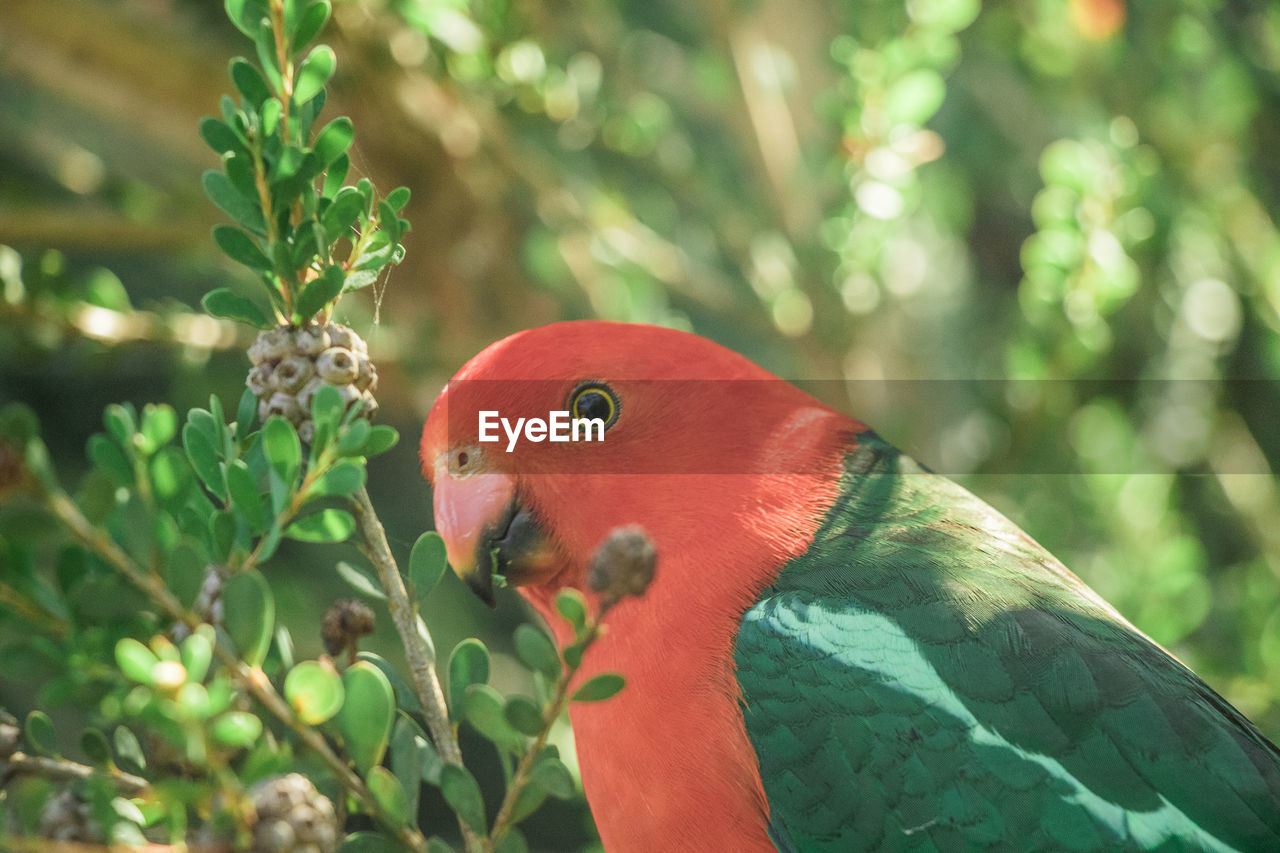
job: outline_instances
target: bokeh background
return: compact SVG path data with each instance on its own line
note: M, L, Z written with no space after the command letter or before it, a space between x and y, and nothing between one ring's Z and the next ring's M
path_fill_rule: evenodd
M1280 401L1280 5L1263 0L858 0L794 3L783 0L339 0L324 39L339 52L326 116L351 115L357 134L353 166L383 189L410 186L408 258L380 284L343 303L344 319L368 337L381 375L381 418L402 430L401 446L370 464L370 490L400 554L430 522L430 494L418 474L415 435L443 381L484 345L518 329L564 318L602 317L687 327L736 349L876 427L884 436L998 506L1276 738L1280 736ZM36 407L63 473L73 482L106 403L167 401L182 411L217 394L232 408L243 387L249 331L201 315L198 298L213 286L253 287L247 273L219 254L208 234L221 217L200 191L200 173L218 162L195 132L199 117L216 112L230 56L252 52L213 0L4 0L0 5L0 403L17 399ZM319 653L318 617L335 597L351 594L332 570L333 550L295 545L268 567L301 656ZM498 683L521 683L508 655L510 628L529 616L509 592L494 615L449 578L427 614L442 650L475 633L495 647ZM0 702L18 711L55 700L11 634L0 636ZM395 658L394 632L384 623L373 646ZM548 823L580 827L582 817L551 813Z

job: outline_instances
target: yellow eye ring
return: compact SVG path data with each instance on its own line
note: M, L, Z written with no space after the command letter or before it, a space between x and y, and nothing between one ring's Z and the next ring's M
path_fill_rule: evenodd
M587 382L579 385L571 394L568 407L572 419L598 419L603 421L605 430L610 428L616 421L620 413L621 406L617 395L606 384L599 382Z

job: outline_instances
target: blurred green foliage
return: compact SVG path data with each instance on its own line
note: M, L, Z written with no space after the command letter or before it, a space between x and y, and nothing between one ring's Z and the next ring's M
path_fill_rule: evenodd
M499 0L348 0L334 8L339 64L329 103L361 128L351 167L383 186L409 185L407 255L388 285L345 303L343 321L367 335L381 372L382 417L412 435L442 382L480 346L525 325L583 316L678 324L719 340L796 380L859 380L813 388L931 466L953 475L1004 511L1276 738L1280 733L1280 407L1280 166L1280 8L1264 2L1200 0L892 0L794 5L773 1L670 2L510 3ZM38 408L60 467L73 470L106 402L203 404L211 390L236 400L246 366L235 332L190 312L210 286L245 274L213 251L207 231L219 218L200 197L199 171L216 163L194 135L197 117L215 111L226 56L239 49L216 4L192 1L9 0L0 7L0 241L20 251L0 256L0 395ZM430 518L410 441L370 464L369 489L402 553ZM448 578L427 616L444 648L470 633L491 631L495 683L516 673L508 638L522 611L506 598L497 625ZM307 567L307 551L283 548L277 582L296 589L279 614L314 655L318 615L339 587ZM0 679L0 701L24 708L34 704L27 664Z

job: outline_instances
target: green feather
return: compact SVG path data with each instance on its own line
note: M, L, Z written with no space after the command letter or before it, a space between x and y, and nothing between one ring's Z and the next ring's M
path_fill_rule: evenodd
M1280 751L1196 676L1123 620L1013 524L957 485L928 472L868 432L848 456L840 492L807 553L786 565L775 582L745 614L734 649L748 735L756 751L770 810L770 834L781 851L1107 849L1280 850Z

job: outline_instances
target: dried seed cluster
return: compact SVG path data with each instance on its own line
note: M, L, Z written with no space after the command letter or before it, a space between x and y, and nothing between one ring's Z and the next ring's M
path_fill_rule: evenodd
M105 840L101 826L93 816L91 806L69 790L65 790L52 797L45 803L40 816L39 833L44 838L56 842L75 842L87 844L99 844Z
M339 839L336 814L333 804L328 798L320 794L308 778L298 772L266 779L254 786L250 793L258 818L254 829L252 853L335 853Z
M654 544L643 528L638 525L629 525L614 529L597 548L589 563L587 580L591 589L601 594L603 605L609 606L628 596L643 596L655 574L657 555Z
M314 429L310 416L312 399L321 386L328 384L337 387L348 407L360 403L364 417L371 417L378 407L372 392L377 388L377 374L363 339L349 328L335 323L322 326L314 324L300 327L281 326L261 332L247 352L253 365L245 383L259 399L259 417L263 420L273 415L283 416L295 426L304 442L312 438Z

